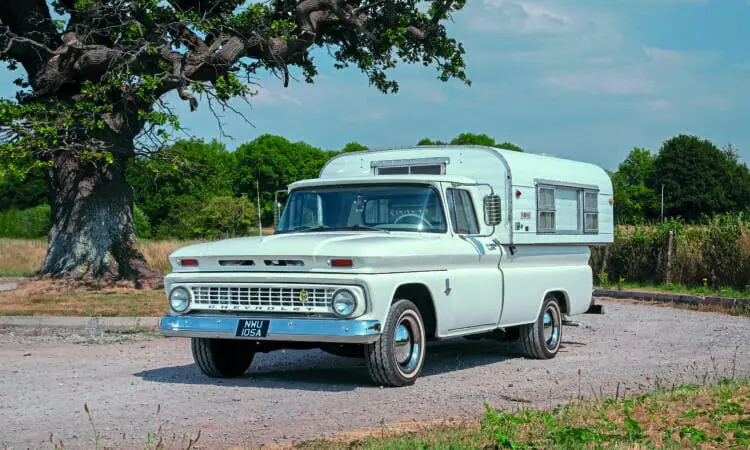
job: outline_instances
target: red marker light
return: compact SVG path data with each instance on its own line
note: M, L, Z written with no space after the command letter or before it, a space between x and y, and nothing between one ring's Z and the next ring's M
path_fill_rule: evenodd
M516 198L520 198L522 194L523 193L519 190L516 190L515 192L515 196Z
M333 267L352 267L354 262L350 259L331 259L329 264Z
M183 259L179 261L181 266L185 267L190 266L198 266L198 260L196 259Z

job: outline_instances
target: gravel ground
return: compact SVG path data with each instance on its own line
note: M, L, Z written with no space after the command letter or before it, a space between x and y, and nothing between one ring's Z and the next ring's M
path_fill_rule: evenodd
M606 302L606 314L577 316L584 326L565 328L563 347L555 360L539 361L522 359L510 346L486 341L450 340L430 345L423 375L411 388L381 389L370 384L363 361L332 356L319 351L289 351L258 355L248 376L234 380L214 380L203 377L192 363L188 339L86 331L12 328L0 329L0 444L14 448L50 447L50 434L68 448L91 448L94 434L83 404L87 403L103 446L142 447L151 433L159 429L169 447L174 448L185 434L195 435L201 429L198 448L284 444L338 432L377 427L390 423L446 417L476 417L482 414L485 402L497 408L546 407L563 403L577 396L611 396L641 392L647 389L688 382L702 382L725 376L750 376L750 318L658 307Z

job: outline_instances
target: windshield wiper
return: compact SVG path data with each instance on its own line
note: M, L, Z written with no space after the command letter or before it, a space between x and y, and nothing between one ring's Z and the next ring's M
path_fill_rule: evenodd
M301 226L296 226L288 229L277 232L277 234L289 233L296 232L310 232L323 231L332 230L332 227L327 226L323 225L314 227L303 225L299 225Z
M363 230L383 232L386 233L390 233L390 231L388 230L370 226L358 224L350 226L342 227L332 227L323 225L314 227L306 226L299 226L278 232L277 234L296 232L308 232L331 231Z
M342 227L342 229L361 230L379 231L381 232L390 233L390 231L389 230L365 225L358 224L347 227Z

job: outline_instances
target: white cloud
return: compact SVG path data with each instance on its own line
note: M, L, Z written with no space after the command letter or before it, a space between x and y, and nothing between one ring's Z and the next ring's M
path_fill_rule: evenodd
M648 78L645 74L634 71L602 70L593 70L585 72L575 72L546 76L541 84L572 91L582 91L591 94L613 94L620 95L654 93L655 87L654 82Z

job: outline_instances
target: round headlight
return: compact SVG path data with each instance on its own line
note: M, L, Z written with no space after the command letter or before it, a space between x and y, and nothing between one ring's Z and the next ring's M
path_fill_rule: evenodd
M186 311L190 303L190 295L187 289L181 287L177 287L171 291L169 296L170 306L174 312L181 313Z
M335 314L341 317L347 317L353 314L357 305L356 297L349 290L340 290L335 292L332 299L332 307Z

